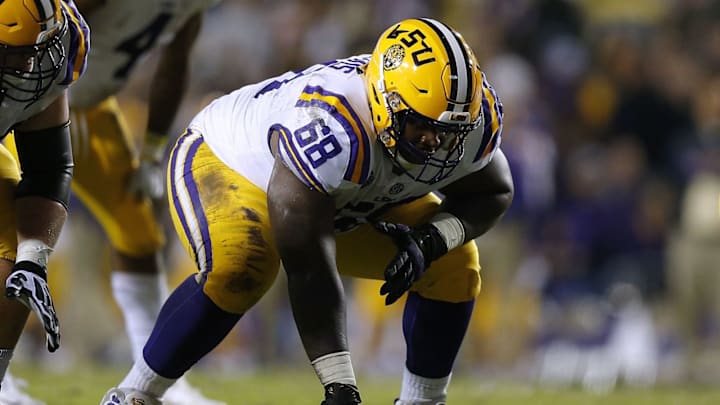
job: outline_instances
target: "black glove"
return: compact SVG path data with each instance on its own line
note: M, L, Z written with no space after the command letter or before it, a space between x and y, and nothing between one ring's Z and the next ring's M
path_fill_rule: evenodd
M385 301L386 305L392 304L404 294L415 281L419 279L431 262L447 253L448 249L444 239L435 226L427 224L414 228L406 225L380 221L374 225L377 230L391 237L398 248L398 252L386 267L384 276L386 281L381 287L380 294L387 295Z
M337 383L332 383L325 386L325 400L319 405L352 405L362 403L358 389L354 385Z
M6 281L5 295L9 298L14 298L18 300L34 312L42 323L46 332L47 340L47 348L51 353L59 348L60 333L59 328L59 323L50 293L46 279L47 273L46 269L35 263L28 261L20 261L14 265L13 270Z

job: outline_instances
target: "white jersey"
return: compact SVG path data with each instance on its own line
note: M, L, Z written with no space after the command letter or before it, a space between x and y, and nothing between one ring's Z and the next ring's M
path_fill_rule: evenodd
M4 137L14 126L36 115L44 110L53 102L72 84L82 75L86 67L86 58L89 45L89 28L71 1L66 0L60 2L67 26L62 39L62 46L64 50L65 56L60 72L54 79L45 93L32 103L15 101L8 97L0 97L0 138Z
M85 16L92 30L92 47L89 57L89 64L87 72L70 93L70 107L81 108L89 108L119 91L125 83L137 61L155 47L167 44L192 16L204 10L219 0L111 0Z
M483 125L468 135L461 163L448 177L434 184L419 182L399 171L377 138L372 122L363 77L358 68L368 62L369 54L313 66L301 72L289 72L254 85L250 85L215 100L195 117L189 127L201 133L207 143L220 160L262 189L267 190L274 161L269 144L269 134L275 131L280 133L279 151L286 164L308 187L334 197L337 209L336 227L341 230L348 229L393 205L421 197L487 165L500 144L502 123L502 106L493 89L484 80Z

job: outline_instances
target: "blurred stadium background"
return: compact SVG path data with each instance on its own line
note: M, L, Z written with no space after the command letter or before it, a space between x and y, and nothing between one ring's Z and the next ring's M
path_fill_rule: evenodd
M657 389L666 385L693 386L720 382L720 219L720 2L713 0L398 0L291 1L225 0L210 10L194 54L191 89L176 120L175 135L212 98L283 71L352 54L370 52L378 34L397 19L429 15L443 20L464 34L505 105L504 150L511 163L516 184L516 200L501 224L479 240L484 285L455 373L482 381L510 381L604 393L620 386ZM24 336L13 367L33 383L33 374L21 371L39 367L59 373L87 365L109 365L122 369L130 366L130 349L108 285L109 259L105 236L76 201L49 269L63 330L63 347L52 356L43 350L43 336L37 328ZM289 310L282 277L257 308L245 316L221 347L199 364L195 373L211 372L244 376L284 367L299 367L311 376ZM346 280L351 301L349 323L355 365L362 375L391 376L399 384L404 355L400 324L401 304L384 309L377 282ZM133 81L123 92L121 101L139 135L144 131L146 88L155 62L152 57L136 71ZM194 270L168 226L167 267L172 287Z

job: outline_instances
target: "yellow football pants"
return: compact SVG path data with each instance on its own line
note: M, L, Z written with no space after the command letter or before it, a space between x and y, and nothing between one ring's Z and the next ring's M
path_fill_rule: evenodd
M189 130L179 138L170 156L168 175L168 192L171 216L177 232L183 244L198 266L198 280L204 283L204 292L221 308L232 313L244 313L264 295L276 278L280 261L274 242L268 214L266 193L220 161L212 152L199 133ZM479 260L476 245L471 242L450 252L435 262L412 288L424 297L449 302L461 302L473 299L480 291ZM340 274L371 279L383 279L384 268L397 251L391 239L366 224L337 236L337 261ZM432 218L439 208L440 200L431 193L419 199L391 209L382 219L414 225Z
M71 132L74 162L74 173L72 187L74 193L98 221L116 250L131 257L143 257L158 251L165 243L163 231L154 214L151 201L147 198L139 199L126 192L129 177L138 166L139 161L134 152L134 145L131 135L115 97L110 97L91 109L75 109L71 111ZM5 144L12 154L17 157L12 133L5 139Z
M14 262L16 257L17 249L17 243L15 201L15 190L20 179L20 174L18 165L16 160L5 146L0 145L0 258Z

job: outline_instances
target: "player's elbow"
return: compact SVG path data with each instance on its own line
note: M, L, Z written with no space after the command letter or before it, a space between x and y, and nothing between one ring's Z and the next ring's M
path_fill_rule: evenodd
M43 197L58 202L67 208L70 194L73 171L72 165L58 166L46 171L39 171L23 172L21 180L16 190L15 197L19 198L31 196Z
M512 202L514 194L514 190L508 190L500 192L483 196L479 205L486 218L483 222L487 223L487 227L488 229L493 226L502 218L509 208Z
M16 133L16 146L21 166L22 176L15 193L16 198L31 196L37 196L47 198L58 202L67 207L69 199L74 166L68 127L68 123L59 126L33 131Z
M495 194L494 198L497 202L497 205L500 210L499 216L501 216L508 210L511 205L514 198L514 186L512 181L510 181L505 185L504 189L500 190Z

